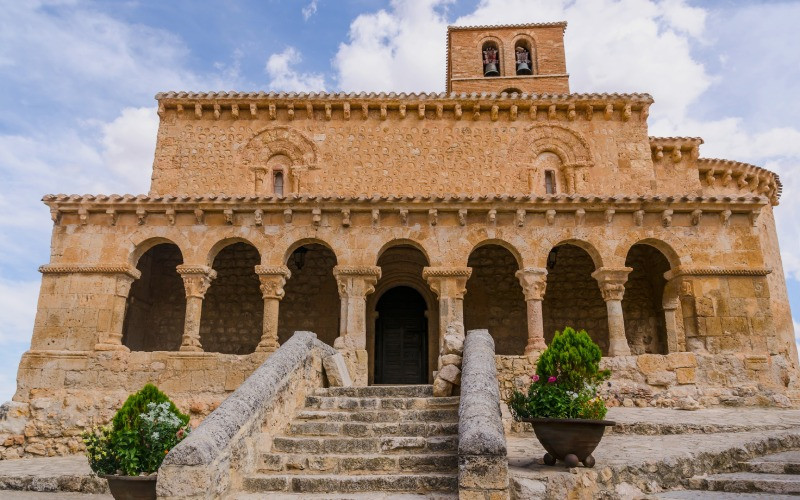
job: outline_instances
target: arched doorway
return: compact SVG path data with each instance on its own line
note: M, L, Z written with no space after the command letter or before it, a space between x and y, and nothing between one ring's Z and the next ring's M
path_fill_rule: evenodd
M376 334L376 348L374 380L376 384L420 384L428 382L428 328L426 314L427 306L422 295L411 287L398 286L389 290L379 298L376 309L377 313L375 330Z
M637 244L632 246L627 255L625 265L633 269L628 276L622 303L626 335L632 354L668 354L665 314L663 306L664 292L667 281L663 274L670 270L670 264L664 255L656 248L647 244Z

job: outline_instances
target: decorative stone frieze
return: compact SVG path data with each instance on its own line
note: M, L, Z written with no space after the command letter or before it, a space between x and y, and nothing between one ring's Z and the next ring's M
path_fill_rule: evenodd
M41 265L38 270L43 274L71 274L75 273L92 274L116 274L121 273L129 276L133 279L137 279L141 277L141 271L133 267L126 265L80 265L58 264Z

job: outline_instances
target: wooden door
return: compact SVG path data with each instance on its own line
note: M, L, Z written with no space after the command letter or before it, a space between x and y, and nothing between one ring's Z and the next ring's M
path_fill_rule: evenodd
M377 305L378 317L376 325L376 341L375 384L423 384L428 382L427 349L427 319L425 315L426 305L424 300L418 292L408 287L396 287L383 294Z

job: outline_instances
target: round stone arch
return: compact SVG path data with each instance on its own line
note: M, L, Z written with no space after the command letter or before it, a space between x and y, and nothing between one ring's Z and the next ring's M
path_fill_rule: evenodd
M523 269L525 267L525 263L521 253L515 245L505 239L499 238L485 238L475 243L469 253L470 256L477 250L482 247L493 245L504 248L506 250L513 256L519 269ZM520 241L516 242L519 244L524 244L520 237ZM467 262L469 259L468 255Z
M550 251L557 247L564 245L572 245L585 251L591 259L596 270L604 266L604 262L608 259L604 259L601 253L595 244L588 240L575 238L566 238L557 240L553 243L546 241L542 241L539 247L545 251L536 255L536 267L542 268L546 268L548 263L548 259Z
M333 253L338 262L341 257L340 253L329 242L324 239L316 237L306 237L302 238L296 239L284 247L286 249L281 252L278 246L276 244L276 249L278 250L278 254L281 254L280 262L275 262L276 265L285 265L296 250L301 247L309 245L319 245L326 248L328 250Z
M544 170L549 170L539 164L548 157L548 153L557 157L550 163L556 163L553 168L558 179L557 184L561 185L560 191L570 194L581 191L585 188L586 180L585 169L594 165L591 151L585 139L575 131L565 126L550 124L537 124L525 128L525 133L520 135L509 149L509 154L518 159L518 164L523 168L527 168L528 184L531 193L541 193L546 194L546 175Z
M476 58L479 74L483 76L484 72L483 69L483 51L486 44L491 43L495 44L497 46L498 54L498 59L500 76L507 76L505 56L505 50L503 41L498 37L491 35L487 35L477 40L476 46Z
M211 267L218 254L228 246L238 243L244 243L254 248L259 253L259 263L262 263L263 257L259 245L250 239L240 236L229 236L221 239L204 241L203 247L201 247L200 254L205 254L205 264Z
M185 241L178 239L162 236L147 236L136 243L135 239L132 243L132 248L129 250L127 259L129 264L133 267L137 267L138 263L142 256L152 248L161 244L171 244L176 246L180 251L182 260L185 261L185 257L186 253L185 248L188 246Z
M529 51L529 56L531 60L531 68L534 75L538 75L538 54L537 43L534 37L525 33L517 33L512 39L512 47L514 48L513 55L511 60L516 64L516 55L515 57L516 48L519 42L523 42L528 47L526 47ZM514 67L515 73L516 76L516 67Z
M290 127L284 126L269 126L259 130L249 137L242 148L242 153L238 156L241 173L251 172L253 183L253 192L258 195L275 194L282 196L289 192L296 193L300 191L302 172L318 168L319 148L312 140L303 133ZM281 182L285 184L281 193L275 193L274 177L279 171L281 175Z
M377 254L373 262L377 265L384 253L392 248L400 246L407 246L412 247L419 251L425 258L428 264L426 265L431 265L431 259L429 253L424 244L416 240L408 238L393 238L382 245Z

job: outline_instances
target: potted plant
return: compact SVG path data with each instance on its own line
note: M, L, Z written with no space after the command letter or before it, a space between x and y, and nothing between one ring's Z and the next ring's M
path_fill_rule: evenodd
M118 500L135 500L156 499L156 473L168 451L190 433L189 416L181 413L170 399L152 384L147 384L138 392L131 395L117 412L108 426L94 428L82 434L90 466L95 473L107 479L112 496Z
M615 425L613 421L603 420L607 412L606 404L598 395L598 386L610 377L610 371L598 369L602 354L600 349L584 330L577 331L567 326L562 332L556 332L555 337L538 359L537 366L527 393L515 391L507 404L516 420L531 423L538 439L547 452L544 456L544 464L553 465L560 459L572 468L582 462L587 468L596 465L592 453L600 442L606 427Z

